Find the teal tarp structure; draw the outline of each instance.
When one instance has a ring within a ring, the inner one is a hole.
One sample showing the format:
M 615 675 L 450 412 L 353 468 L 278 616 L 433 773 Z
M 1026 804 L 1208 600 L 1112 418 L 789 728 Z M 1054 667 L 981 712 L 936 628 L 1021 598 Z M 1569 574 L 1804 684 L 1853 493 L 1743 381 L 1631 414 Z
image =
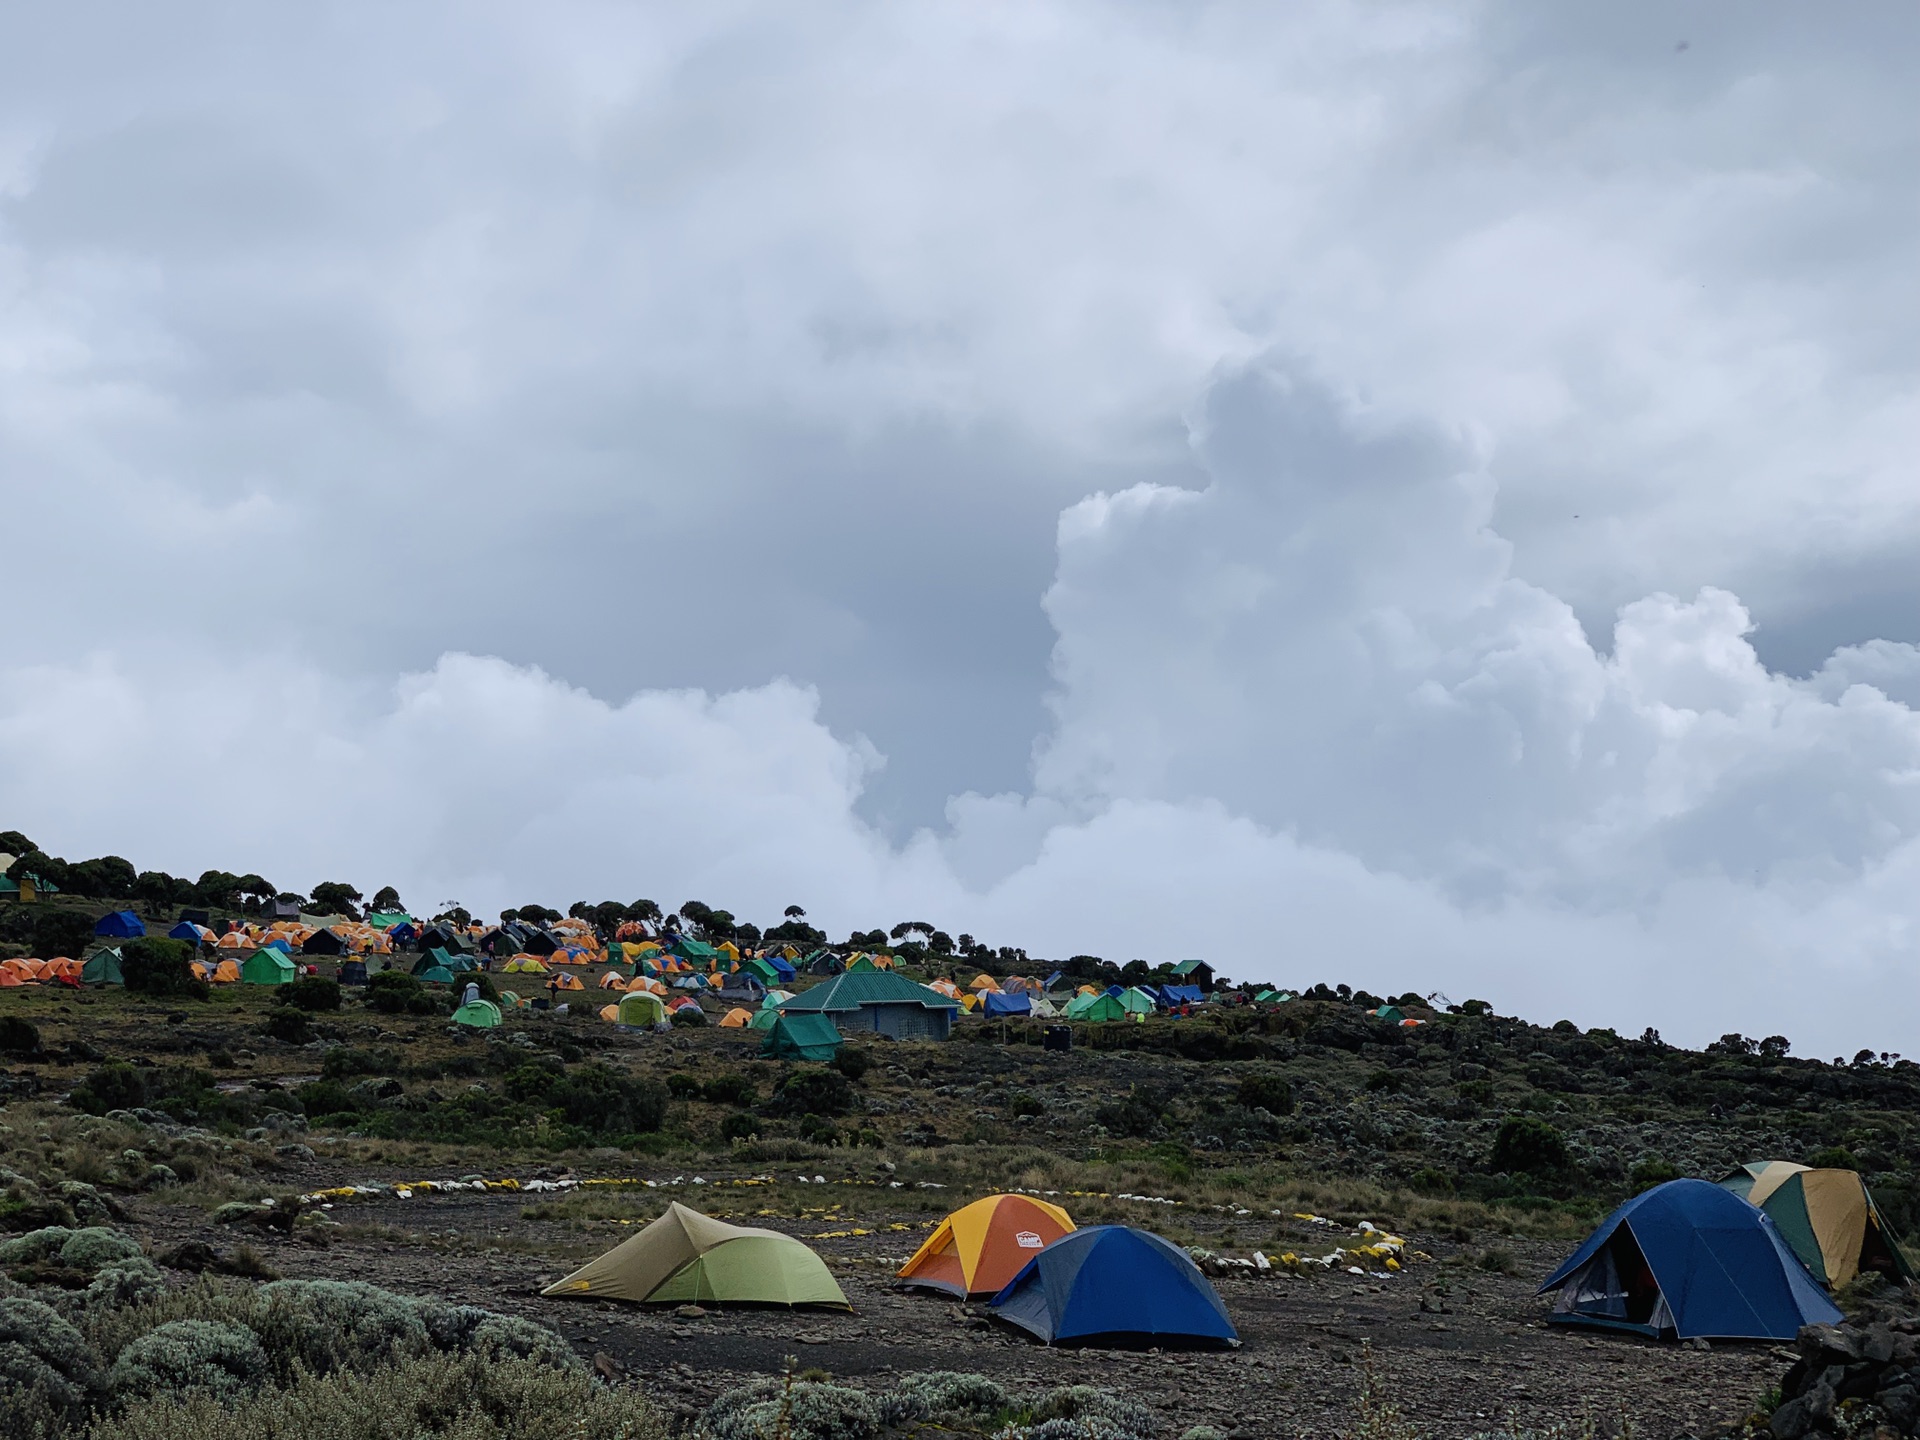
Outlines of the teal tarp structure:
M 81 977 L 82 983 L 123 985 L 124 981 L 121 969 L 121 955 L 117 949 L 102 949 L 86 960 L 83 966 Z
M 1093 1022 L 1109 1022 L 1127 1019 L 1128 1012 L 1119 999 L 1111 995 L 1103 993 L 1091 996 L 1080 996 L 1067 1006 L 1066 1019 Z
M 795 1014 L 781 1013 L 767 1032 L 762 1045 L 762 1053 L 771 1057 L 817 1061 L 832 1060 L 844 1041 L 833 1021 L 824 1014 Z

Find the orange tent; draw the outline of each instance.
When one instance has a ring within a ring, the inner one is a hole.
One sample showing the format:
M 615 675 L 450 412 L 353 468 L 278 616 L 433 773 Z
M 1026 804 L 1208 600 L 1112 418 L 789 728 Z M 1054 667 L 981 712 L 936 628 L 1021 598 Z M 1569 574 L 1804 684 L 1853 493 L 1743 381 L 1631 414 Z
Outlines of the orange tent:
M 64 957 L 58 957 L 47 962 L 42 972 L 43 978 L 78 979 L 83 968 L 79 961 Z
M 978 1200 L 949 1215 L 896 1275 L 907 1283 L 965 1298 L 996 1294 L 1045 1246 L 1076 1228 L 1065 1209 L 1025 1195 L 997 1194 Z
M 611 1004 L 601 1008 L 599 1012 L 599 1018 L 610 1023 L 618 1021 L 618 1004 Z
M 210 978 L 215 983 L 237 983 L 242 979 L 240 968 L 237 962 L 229 958 L 221 961 Z
M 585 986 L 578 976 L 567 974 L 555 974 L 550 982 L 554 988 L 561 990 L 583 990 Z
M 19 987 L 27 983 L 15 972 L 4 968 L 0 968 L 0 988 Z
M 196 960 L 190 962 L 190 966 L 196 977 L 204 981 L 211 978 L 213 971 L 213 967 L 205 962 Z
M 973 991 L 981 993 L 1000 993 L 1001 987 L 992 977 L 983 973 L 975 977 L 970 983 L 970 987 Z
M 718 1023 L 723 1028 L 743 1028 L 749 1026 L 753 1017 L 753 1013 L 745 1008 L 735 1007 L 727 1012 Z
M 629 987 L 626 979 L 616 972 L 609 970 L 599 977 L 598 984 L 600 988 L 612 990 L 625 990 Z
M 218 938 L 218 947 L 224 949 L 235 949 L 250 948 L 251 944 L 249 937 L 242 932 L 230 932 Z

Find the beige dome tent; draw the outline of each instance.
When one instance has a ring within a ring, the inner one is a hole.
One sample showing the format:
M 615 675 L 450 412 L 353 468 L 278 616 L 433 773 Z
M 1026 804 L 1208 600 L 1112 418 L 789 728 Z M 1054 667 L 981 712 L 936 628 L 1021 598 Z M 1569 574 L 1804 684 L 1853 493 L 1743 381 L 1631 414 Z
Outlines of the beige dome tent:
M 775 1231 L 733 1226 L 672 1202 L 666 1212 L 632 1237 L 541 1292 L 550 1297 L 626 1300 L 644 1303 L 731 1303 L 852 1308 L 822 1259 L 800 1241 Z
M 1912 1274 L 1897 1238 L 1885 1221 L 1859 1173 L 1843 1169 L 1814 1169 L 1788 1161 L 1760 1161 L 1747 1164 L 1719 1183 L 1769 1215 L 1785 1240 L 1816 1279 L 1836 1292 L 1852 1281 L 1861 1269 L 1877 1270 L 1897 1280 Z

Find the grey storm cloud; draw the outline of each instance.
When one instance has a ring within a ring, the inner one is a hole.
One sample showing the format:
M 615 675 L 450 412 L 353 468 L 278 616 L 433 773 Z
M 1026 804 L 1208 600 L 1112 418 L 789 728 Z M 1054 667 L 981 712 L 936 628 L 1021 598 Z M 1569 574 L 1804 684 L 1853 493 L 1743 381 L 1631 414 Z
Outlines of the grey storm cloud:
M 18 626 L 0 666 L 0 810 L 51 846 L 184 870 L 241 864 L 302 885 L 340 874 L 493 904 L 633 893 L 815 911 L 863 927 L 934 910 L 1002 943 L 1107 953 L 1271 944 L 1249 967 L 1459 987 L 1616 1020 L 1601 972 L 1679 976 L 1655 1020 L 1682 1029 L 1686 995 L 1818 963 L 1840 978 L 1819 1024 L 1838 1039 L 1878 1024 L 1848 1007 L 1911 964 L 1916 619 L 1916 126 L 1906 94 L 1920 28 L 1911 9 L 1622 5 L 1580 14 L 1519 5 L 1284 6 L 542 7 L 125 10 L 81 5 L 0 20 L 0 481 Z M 296 826 L 275 794 L 334 802 Z

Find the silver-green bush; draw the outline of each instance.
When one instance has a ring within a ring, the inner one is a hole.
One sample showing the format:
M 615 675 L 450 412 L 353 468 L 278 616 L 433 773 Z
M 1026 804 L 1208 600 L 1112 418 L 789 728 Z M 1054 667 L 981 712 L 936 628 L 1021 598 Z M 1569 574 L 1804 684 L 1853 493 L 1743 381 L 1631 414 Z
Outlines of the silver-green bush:
M 85 1292 L 85 1302 L 90 1307 L 120 1308 L 147 1300 L 165 1291 L 167 1282 L 159 1268 L 144 1256 L 136 1255 L 111 1262 L 99 1269 Z
M 900 1418 L 922 1418 L 941 1414 L 989 1415 L 1009 1407 L 1011 1400 L 1002 1386 L 984 1376 L 964 1372 L 936 1371 L 905 1376 L 885 1400 L 890 1411 L 900 1409 Z M 918 1417 L 905 1414 L 907 1406 L 895 1406 L 898 1401 L 918 1402 L 924 1408 Z M 899 1423 L 890 1413 L 888 1423 Z
M 260 1314 L 254 1326 L 280 1374 L 287 1376 L 294 1361 L 313 1373 L 322 1375 L 338 1370 L 363 1370 L 390 1359 L 404 1359 L 425 1353 L 432 1345 L 416 1305 L 406 1297 L 357 1281 L 282 1280 L 259 1288 Z
M 78 1329 L 41 1301 L 17 1297 L 0 1300 L 0 1414 L 17 1415 L 30 1395 L 35 1406 L 55 1417 L 76 1416 L 87 1407 L 100 1390 L 103 1382 L 98 1354 Z
M 19 1266 L 52 1262 L 58 1255 L 62 1248 L 75 1232 L 68 1227 L 52 1226 L 26 1233 L 0 1244 L 0 1265 Z
M 256 1390 L 268 1378 L 269 1362 L 255 1332 L 241 1325 L 200 1320 L 178 1320 L 163 1325 L 127 1345 L 109 1373 L 109 1389 L 121 1400 L 201 1392 L 228 1403 Z
M 789 1390 L 782 1379 L 763 1379 L 721 1394 L 702 1415 L 700 1432 L 714 1440 L 764 1440 L 777 1434 L 782 1410 L 787 1410 L 793 1440 L 869 1440 L 878 1433 L 884 1420 L 880 1403 L 863 1391 L 826 1383 L 795 1381 Z
M 435 1354 L 383 1365 L 364 1375 L 343 1371 L 325 1377 L 302 1374 L 286 1389 L 266 1389 L 226 1406 L 206 1392 L 157 1398 L 129 1406 L 122 1415 L 97 1425 L 89 1440 L 340 1440 L 648 1440 L 667 1440 L 668 1432 L 654 1408 L 636 1388 L 612 1389 L 594 1382 L 584 1371 L 564 1372 L 530 1361 Z
M 92 1272 L 114 1262 L 141 1256 L 143 1252 L 137 1242 L 113 1229 L 102 1227 L 88 1227 L 70 1232 L 60 1249 L 58 1259 L 61 1264 L 77 1269 Z

